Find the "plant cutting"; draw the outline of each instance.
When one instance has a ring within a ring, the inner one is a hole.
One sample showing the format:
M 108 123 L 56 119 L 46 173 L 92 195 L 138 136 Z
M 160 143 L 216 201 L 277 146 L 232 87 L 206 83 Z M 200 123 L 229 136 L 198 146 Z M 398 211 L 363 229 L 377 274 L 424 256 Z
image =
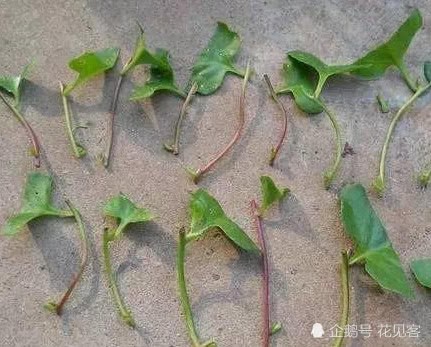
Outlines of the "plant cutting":
M 196 92 L 202 95 L 209 95 L 214 93 L 222 84 L 226 73 L 234 74 L 244 78 L 246 73 L 238 68 L 234 64 L 234 59 L 238 52 L 240 47 L 241 41 L 237 33 L 231 31 L 227 25 L 221 22 L 218 22 L 216 30 L 205 49 L 201 53 L 193 66 L 190 81 L 190 88 L 183 105 L 176 123 L 173 142 L 164 145 L 166 150 L 176 155 L 179 153 L 180 136 L 183 119 L 186 113 L 187 108 Z
M 417 259 L 412 261 L 410 265 L 412 271 L 418 283 L 420 283 L 423 287 L 430 288 L 431 290 L 431 258 L 424 258 L 422 259 Z
M 111 293 L 117 307 L 121 319 L 128 325 L 132 327 L 136 325 L 132 315 L 131 310 L 127 308 L 119 292 L 115 274 L 112 268 L 110 250 L 110 243 L 120 239 L 127 226 L 132 223 L 138 223 L 150 221 L 154 218 L 147 209 L 138 207 L 123 194 L 112 198 L 104 205 L 104 212 L 105 216 L 112 217 L 116 222 L 114 227 L 105 227 L 103 237 L 103 251 L 104 263 Z
M 114 123 L 120 90 L 124 76 L 133 70 L 137 65 L 150 65 L 150 77 L 144 84 L 135 88 L 132 93 L 130 100 L 135 101 L 152 97 L 155 93 L 164 92 L 168 92 L 184 98 L 187 95 L 175 84 L 174 73 L 170 63 L 169 53 L 163 49 L 156 49 L 155 53 L 147 49 L 143 28 L 138 24 L 140 32 L 136 42 L 133 54 L 124 66 L 120 73 L 110 108 L 110 114 L 108 126 L 108 137 L 106 143 L 106 148 L 105 152 L 101 157 L 103 163 L 105 167 L 109 166 L 113 143 Z
M 69 106 L 68 97 L 73 90 L 84 84 L 89 80 L 111 69 L 115 66 L 119 53 L 119 49 L 115 48 L 109 48 L 98 51 L 92 52 L 86 52 L 79 56 L 69 61 L 69 67 L 79 74 L 73 82 L 65 86 L 60 81 L 60 90 L 64 111 L 67 132 L 74 156 L 78 158 L 85 156 L 86 152 L 85 148 L 76 141 L 75 134 L 76 130 L 80 128 L 85 128 L 85 126 L 75 126 L 72 117 L 71 111 Z M 116 89 L 119 89 L 118 84 Z
M 52 178 L 48 175 L 36 172 L 28 174 L 24 193 L 22 206 L 20 212 L 11 217 L 6 221 L 6 225 L 3 227 L 2 234 L 9 236 L 17 235 L 31 221 L 39 218 L 51 216 L 64 218 L 65 217 L 74 217 L 78 226 L 79 235 L 81 240 L 81 250 L 82 254 L 80 267 L 78 272 L 74 277 L 67 290 L 58 303 L 51 301 L 44 307 L 60 315 L 66 302 L 80 279 L 87 264 L 88 254 L 88 241 L 84 226 L 80 214 L 76 208 L 72 205 L 70 201 L 65 201 L 70 209 L 60 209 L 53 205 L 52 198 L 53 183 Z
M 312 115 L 324 112 L 327 114 L 335 133 L 336 147 L 335 159 L 332 165 L 324 174 L 324 185 L 327 190 L 332 183 L 339 169 L 343 151 L 343 141 L 340 127 L 335 116 L 323 101 L 320 95 L 326 82 L 330 77 L 342 74 L 350 73 L 362 67 L 362 65 L 357 64 L 335 65 L 328 65 L 315 56 L 310 53 L 299 51 L 292 51 L 287 54 L 286 60 L 283 66 L 283 82 L 275 90 L 275 94 L 291 93 L 298 107 L 307 114 Z
M 260 209 L 255 200 L 251 200 L 251 208 L 253 217 L 254 217 L 260 245 L 262 260 L 262 284 L 263 290 L 262 311 L 263 319 L 262 346 L 269 347 L 270 340 L 270 336 L 281 330 L 281 324 L 277 322 L 271 324 L 270 317 L 270 293 L 269 280 L 270 274 L 268 256 L 263 226 L 263 214 L 275 203 L 284 199 L 289 194 L 290 190 L 287 188 L 279 188 L 269 176 L 261 176 L 260 180 L 261 182 L 262 203 Z
M 358 184 L 351 184 L 344 187 L 340 193 L 341 211 L 341 217 L 345 231 L 352 240 L 354 244 L 354 250 L 352 255 L 350 251 L 342 251 L 341 275 L 342 297 L 342 313 L 339 326 L 343 331 L 348 323 L 349 309 L 350 300 L 349 297 L 349 268 L 354 265 L 364 265 L 365 270 L 374 281 L 378 283 L 380 287 L 386 290 L 394 292 L 408 298 L 413 298 L 413 292 L 400 262 L 399 256 L 394 249 L 387 235 L 386 230 L 372 206 L 362 185 Z M 343 333 L 341 336 L 336 338 L 334 342 L 334 346 L 342 346 L 343 340 Z
M 31 154 L 34 158 L 34 164 L 35 168 L 40 168 L 40 144 L 38 139 L 34 131 L 28 122 L 22 114 L 20 110 L 21 106 L 21 98 L 22 86 L 24 81 L 27 77 L 29 69 L 29 64 L 23 70 L 20 75 L 16 76 L 0 76 L 0 97 L 4 104 L 8 107 L 18 120 L 24 127 L 31 142 L 32 146 L 31 150 Z M 6 96 L 1 93 L 4 91 L 8 94 L 12 96 L 12 100 Z
M 216 229 L 222 231 L 224 235 L 238 247 L 244 251 L 253 252 L 260 252 L 255 244 L 239 226 L 227 216 L 220 205 L 217 200 L 204 190 L 200 189 L 192 194 L 189 204 L 190 225 L 188 229 L 181 228 L 179 232 L 179 240 L 177 252 L 177 276 L 180 300 L 185 319 L 188 332 L 193 347 L 215 347 L 216 343 L 212 340 L 201 342 L 196 329 L 186 284 L 185 273 L 185 264 L 186 246 L 190 243 L 203 237 L 211 230 Z
M 351 73 L 360 77 L 370 79 L 375 79 L 381 77 L 389 67 L 393 66 L 398 69 L 413 94 L 400 108 L 391 121 L 385 139 L 380 155 L 379 168 L 379 173 L 373 183 L 373 188 L 381 197 L 386 187 L 386 158 L 389 146 L 395 127 L 399 120 L 419 97 L 425 94 L 430 89 L 431 73 L 431 62 L 425 62 L 424 67 L 425 82 L 424 83 L 419 80 L 414 81 L 410 75 L 405 65 L 404 57 L 413 38 L 418 31 L 422 28 L 423 22 L 422 17 L 419 10 L 415 9 L 406 20 L 389 39 L 389 40 L 369 52 L 363 57 L 355 62 L 365 67 L 357 69 Z
M 430 165 L 429 163 L 428 168 L 424 169 L 419 175 L 418 179 L 419 183 L 422 188 L 426 188 L 428 185 L 431 179 L 431 163 Z

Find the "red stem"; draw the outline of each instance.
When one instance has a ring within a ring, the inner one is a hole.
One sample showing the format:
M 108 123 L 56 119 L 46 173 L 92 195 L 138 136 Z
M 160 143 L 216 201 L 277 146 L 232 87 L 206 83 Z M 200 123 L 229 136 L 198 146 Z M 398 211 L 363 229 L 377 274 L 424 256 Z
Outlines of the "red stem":
M 272 147 L 271 152 L 271 154 L 269 164 L 271 166 L 273 166 L 275 160 L 283 143 L 286 136 L 287 130 L 287 112 L 283 104 L 282 104 L 274 90 L 274 89 L 268 75 L 264 74 L 264 78 L 268 86 L 270 93 L 272 97 L 279 107 L 283 114 L 283 129 L 279 137 L 278 143 L 277 143 L 276 147 Z
M 88 262 L 88 242 L 81 216 L 79 212 L 75 208 L 68 200 L 66 202 L 73 214 L 78 226 L 80 234 L 81 246 L 82 254 L 80 267 L 78 273 L 74 277 L 72 281 L 67 290 L 59 302 L 56 306 L 56 311 L 57 315 L 61 315 L 63 307 L 69 298 L 72 292 L 79 281 L 80 280 Z
M 194 182 L 197 183 L 202 175 L 209 171 L 226 153 L 230 150 L 240 137 L 244 126 L 245 118 L 245 101 L 246 87 L 250 73 L 249 63 L 247 63 L 247 67 L 245 72 L 239 104 L 239 122 L 237 130 L 231 140 L 225 148 L 216 155 L 214 159 L 211 160 L 208 164 L 201 168 L 197 170 L 194 176 Z
M 262 259 L 262 276 L 263 301 L 262 312 L 264 324 L 262 333 L 263 347 L 269 347 L 270 335 L 270 320 L 269 299 L 270 295 L 269 284 L 269 268 L 267 252 L 266 243 L 263 229 L 262 220 L 259 214 L 259 209 L 255 200 L 252 200 L 250 204 L 251 204 L 251 208 L 253 217 L 254 217 L 260 245 L 261 249 Z
M 14 114 L 22 125 L 24 126 L 27 132 L 29 138 L 32 144 L 32 154 L 34 158 L 34 166 L 37 168 L 41 167 L 40 166 L 40 144 L 38 139 L 34 131 L 30 125 L 27 121 L 15 106 L 13 105 L 0 93 L 0 97 L 3 101 Z

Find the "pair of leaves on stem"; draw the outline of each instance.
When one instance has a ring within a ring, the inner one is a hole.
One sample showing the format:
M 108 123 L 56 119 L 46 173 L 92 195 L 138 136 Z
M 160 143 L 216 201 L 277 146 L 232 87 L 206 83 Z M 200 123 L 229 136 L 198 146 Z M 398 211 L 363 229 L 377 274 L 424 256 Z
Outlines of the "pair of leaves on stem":
M 365 263 L 365 269 L 372 278 L 383 288 L 397 293 L 409 298 L 413 297 L 413 293 L 400 262 L 398 255 L 393 248 L 387 235 L 386 230 L 370 203 L 365 190 L 361 184 L 346 185 L 340 193 L 341 207 L 341 215 L 344 226 L 347 233 L 355 243 L 356 249 L 349 261 L 350 266 L 356 263 Z
M 307 113 L 314 114 L 324 111 L 318 99 L 325 83 L 329 77 L 342 74 L 349 73 L 367 79 L 375 79 L 381 77 L 389 67 L 394 66 L 398 68 L 412 89 L 416 89 L 416 87 L 408 75 L 404 65 L 404 56 L 414 36 L 422 26 L 422 18 L 420 12 L 416 9 L 391 37 L 388 41 L 372 50 L 356 61 L 351 64 L 341 65 L 328 65 L 324 63 L 318 58 L 311 54 L 306 52 L 298 51 L 289 52 L 283 67 L 283 82 L 281 86 L 276 89 L 277 93 L 284 93 L 289 92 L 293 94 L 295 101 L 300 109 Z
M 190 81 L 190 85 L 196 83 L 197 87 L 196 91 L 203 95 L 213 94 L 221 85 L 224 77 L 227 72 L 243 76 L 244 72 L 235 67 L 233 63 L 233 59 L 238 52 L 240 45 L 240 40 L 238 35 L 230 30 L 226 24 L 219 22 L 215 32 L 207 46 L 199 56 L 192 69 L 192 73 Z M 175 83 L 173 70 L 169 61 L 169 55 L 167 51 L 160 49 L 153 53 L 147 49 L 144 34 L 140 27 L 141 33 L 137 41 L 133 55 L 129 62 L 124 67 L 122 74 L 126 73 L 131 69 L 140 64 L 150 65 L 150 78 L 145 84 L 135 89 L 132 94 L 131 99 L 134 100 L 151 97 L 155 92 L 162 91 L 171 92 L 184 98 L 186 95 Z

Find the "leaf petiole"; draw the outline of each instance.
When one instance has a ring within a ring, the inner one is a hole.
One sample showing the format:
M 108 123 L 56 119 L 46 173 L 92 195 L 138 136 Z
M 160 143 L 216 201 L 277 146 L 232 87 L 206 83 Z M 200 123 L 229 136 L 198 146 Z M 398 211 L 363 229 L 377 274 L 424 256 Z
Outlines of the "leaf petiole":
M 186 113 L 188 105 L 189 105 L 195 93 L 196 93 L 198 89 L 198 85 L 195 81 L 191 87 L 181 108 L 181 110 L 175 126 L 175 131 L 173 144 L 164 144 L 164 148 L 169 152 L 173 153 L 174 155 L 178 155 L 179 153 L 179 144 L 180 140 L 181 130 L 183 119 Z
M 336 337 L 334 342 L 333 347 L 341 347 L 343 342 L 344 332 L 348 323 L 349 313 L 350 300 L 349 281 L 349 257 L 347 252 L 343 250 L 342 254 L 342 258 L 340 274 L 342 291 L 342 311 L 339 326 L 342 330 L 342 333 Z
M 431 87 L 431 83 L 426 84 L 426 85 L 419 87 L 413 95 L 406 102 L 398 111 L 392 120 L 388 129 L 383 147 L 380 156 L 379 170 L 379 174 L 376 178 L 373 183 L 373 187 L 380 197 L 382 195 L 386 187 L 385 178 L 385 172 L 386 158 L 388 149 L 391 139 L 393 132 L 398 121 L 401 117 L 408 109 L 414 102 L 417 99 L 423 94 Z
M 0 92 L 0 97 L 5 104 L 13 113 L 17 118 L 20 123 L 24 126 L 27 132 L 29 138 L 32 144 L 32 149 L 31 153 L 34 158 L 34 166 L 39 169 L 40 165 L 40 144 L 38 139 L 34 131 L 30 125 L 24 117 L 20 112 L 17 107 L 18 101 L 15 102 L 15 105 L 11 104 Z
M 183 227 L 179 232 L 179 238 L 177 254 L 177 277 L 180 300 L 182 308 L 184 314 L 189 336 L 191 340 L 193 347 L 215 346 L 215 343 L 211 340 L 201 344 L 198 337 L 193 317 L 189 296 L 187 290 L 185 276 L 185 252 L 186 246 L 188 242 L 188 238 Z
M 112 231 L 106 228 L 103 235 L 103 253 L 105 268 L 107 275 L 109 283 L 109 287 L 112 295 L 116 304 L 120 315 L 126 324 L 132 327 L 135 327 L 135 322 L 132 315 L 130 310 L 126 307 L 120 294 L 118 288 L 115 275 L 113 271 L 110 257 L 109 242 L 114 241 L 114 235 L 115 231 Z
M 113 98 L 110 106 L 108 123 L 107 130 L 107 138 L 106 145 L 105 154 L 102 155 L 102 161 L 105 168 L 109 167 L 109 163 L 111 155 L 113 143 L 114 128 L 114 124 L 116 113 L 119 95 L 121 88 L 123 80 L 124 74 L 120 74 L 115 89 Z
M 73 126 L 68 103 L 67 95 L 65 94 L 65 90 L 64 85 L 60 82 L 59 82 L 64 112 L 65 119 L 66 123 L 66 127 L 69 139 L 73 152 L 73 153 L 76 158 L 80 158 L 84 156 L 86 154 L 86 150 L 80 145 L 76 142 L 74 131 L 74 127 Z
M 280 135 L 277 145 L 271 149 L 271 153 L 269 163 L 270 166 L 273 166 L 275 160 L 282 145 L 286 135 L 287 131 L 287 113 L 285 108 L 281 101 L 279 99 L 276 93 L 268 76 L 265 73 L 264 78 L 266 83 L 267 83 L 271 96 L 278 106 L 281 111 L 282 111 L 283 117 L 283 129 Z
M 244 126 L 245 118 L 245 104 L 246 88 L 250 74 L 250 62 L 248 61 L 243 81 L 242 88 L 239 105 L 239 123 L 236 131 L 231 140 L 222 151 L 221 151 L 207 164 L 203 167 L 196 170 L 194 174 L 191 175 L 194 183 L 198 183 L 202 175 L 209 171 L 222 157 L 230 150 L 240 137 Z
M 420 87 L 417 82 L 416 84 L 411 77 L 410 74 L 407 69 L 404 62 L 403 62 L 398 66 L 401 74 L 408 86 L 414 94 L 415 93 L 416 93 Z
M 320 99 L 319 103 L 324 110 L 330 120 L 335 133 L 336 145 L 336 154 L 334 162 L 331 168 L 324 172 L 324 185 L 326 189 L 330 189 L 329 188 L 332 182 L 336 175 L 339 168 L 342 156 L 343 149 L 343 145 L 341 131 L 337 120 L 335 116 L 326 106 Z
M 81 249 L 82 253 L 80 267 L 78 273 L 74 277 L 66 292 L 64 294 L 58 304 L 54 302 L 49 302 L 44 306 L 49 310 L 54 312 L 58 315 L 61 315 L 65 302 L 66 303 L 75 287 L 81 278 L 84 271 L 87 265 L 88 261 L 88 239 L 82 219 L 82 218 L 78 210 L 72 205 L 70 201 L 66 200 L 66 203 L 73 215 L 78 226 L 79 235 L 81 242 Z
M 263 272 L 262 282 L 263 290 L 263 304 L 262 309 L 264 325 L 262 334 L 264 347 L 269 347 L 269 343 L 272 332 L 270 321 L 270 317 L 269 298 L 270 294 L 269 289 L 269 268 L 267 251 L 261 216 L 259 212 L 259 209 L 255 200 L 251 200 L 251 206 L 252 214 L 254 217 L 260 245 L 261 249 L 262 262 Z

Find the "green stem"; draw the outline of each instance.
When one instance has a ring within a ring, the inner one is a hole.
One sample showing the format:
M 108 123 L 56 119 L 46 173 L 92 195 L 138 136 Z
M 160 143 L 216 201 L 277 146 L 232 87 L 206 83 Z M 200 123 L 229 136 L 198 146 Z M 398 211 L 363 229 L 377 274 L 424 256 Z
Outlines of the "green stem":
M 337 120 L 335 116 L 326 106 L 320 99 L 319 102 L 322 107 L 330 120 L 335 133 L 336 145 L 336 154 L 334 162 L 331 168 L 325 171 L 324 176 L 324 185 L 327 190 L 330 186 L 333 180 L 334 179 L 339 168 L 342 156 L 343 146 L 342 141 L 341 130 Z
M 70 113 L 67 96 L 65 93 L 64 89 L 64 85 L 60 82 L 60 93 L 61 93 L 65 119 L 67 132 L 72 149 L 75 157 L 78 158 L 83 157 L 86 153 L 85 149 L 76 142 L 74 134 L 74 130 Z
M 411 77 L 404 63 L 401 63 L 401 65 L 399 65 L 399 69 L 402 75 L 408 86 L 414 94 L 415 93 L 421 88 L 419 87 L 418 87 L 417 83 L 414 82 Z
M 127 308 L 122 299 L 118 289 L 116 280 L 115 275 L 112 268 L 110 256 L 109 246 L 109 242 L 112 241 L 112 234 L 113 233 L 106 229 L 105 228 L 103 236 L 103 252 L 105 268 L 108 277 L 109 285 L 110 290 L 115 302 L 119 312 L 120 316 L 128 326 L 135 327 L 135 323 L 130 310 Z
M 39 169 L 40 166 L 40 144 L 38 139 L 34 131 L 30 125 L 24 117 L 17 108 L 17 107 L 12 104 L 0 93 L 0 97 L 7 107 L 11 110 L 18 120 L 25 128 L 32 144 L 32 154 L 34 158 L 34 166 Z
M 174 139 L 173 144 L 166 144 L 165 143 L 164 148 L 175 155 L 179 155 L 179 145 L 181 130 L 182 122 L 187 110 L 187 107 L 190 103 L 194 95 L 197 91 L 198 90 L 198 86 L 196 82 L 194 82 L 191 87 L 182 106 L 179 116 L 176 123 L 175 130 Z
M 177 254 L 177 277 L 180 299 L 181 304 L 185 319 L 189 336 L 193 347 L 215 346 L 215 343 L 212 341 L 208 341 L 202 344 L 200 342 L 197 333 L 193 317 L 189 296 L 187 290 L 185 276 L 185 252 L 187 241 L 187 239 L 184 228 L 182 228 L 179 233 L 179 240 Z
M 333 347 L 341 347 L 343 343 L 344 333 L 345 328 L 348 323 L 349 311 L 350 300 L 349 285 L 349 261 L 347 252 L 343 250 L 342 255 L 341 271 L 340 272 L 341 276 L 342 294 L 342 311 L 340 320 L 339 325 L 343 332 L 340 337 L 336 337 L 334 342 Z
M 78 230 L 81 242 L 81 250 L 82 254 L 80 267 L 78 273 L 74 277 L 66 292 L 64 294 L 58 304 L 53 302 L 48 303 L 45 307 L 61 316 L 63 308 L 65 304 L 69 298 L 72 292 L 81 278 L 84 271 L 87 265 L 88 261 L 88 239 L 82 219 L 82 218 L 78 210 L 72 205 L 70 201 L 66 201 L 67 204 L 75 219 L 78 226 Z
M 393 132 L 398 121 L 401 117 L 408 109 L 411 104 L 431 87 L 431 83 L 420 87 L 417 90 L 398 111 L 392 120 L 388 129 L 383 147 L 380 155 L 379 174 L 373 183 L 373 187 L 379 195 L 382 195 L 385 189 L 385 171 L 386 159 L 387 153 Z

